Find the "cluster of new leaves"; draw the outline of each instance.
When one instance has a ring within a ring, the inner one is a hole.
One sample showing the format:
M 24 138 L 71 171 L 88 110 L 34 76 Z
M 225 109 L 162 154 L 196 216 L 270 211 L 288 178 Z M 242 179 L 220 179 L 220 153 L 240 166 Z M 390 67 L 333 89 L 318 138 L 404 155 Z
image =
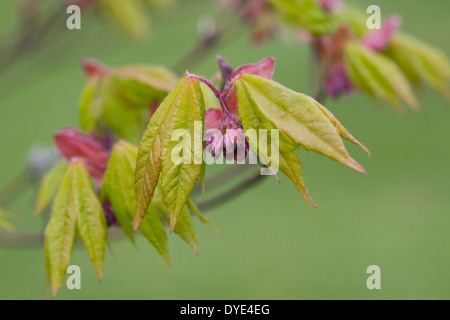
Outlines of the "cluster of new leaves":
M 244 66 L 234 71 L 221 59 L 222 74 L 227 75 L 221 92 L 213 84 L 201 77 L 187 73 L 163 102 L 152 118 L 140 143 L 136 169 L 136 205 L 135 230 L 145 216 L 147 208 L 152 202 L 157 185 L 162 187 L 164 203 L 170 212 L 169 219 L 172 230 L 176 225 L 178 216 L 198 180 L 202 183 L 205 163 L 195 157 L 202 154 L 194 149 L 200 145 L 195 140 L 194 122 L 202 119 L 205 112 L 203 93 L 201 82 L 206 83 L 219 100 L 222 107 L 222 117 L 220 121 L 215 121 L 219 136 L 225 135 L 219 148 L 230 149 L 226 142 L 235 143 L 239 140 L 226 140 L 231 129 L 235 138 L 236 125 L 246 131 L 250 129 L 267 132 L 279 131 L 279 141 L 272 141 L 270 133 L 264 144 L 258 143 L 261 139 L 250 141 L 250 147 L 264 164 L 268 164 L 270 160 L 271 146 L 277 144 L 279 155 L 278 168 L 288 176 L 309 204 L 314 206 L 309 196 L 301 175 L 302 165 L 295 151 L 300 149 L 315 151 L 356 170 L 364 172 L 363 168 L 348 154 L 341 137 L 361 145 L 339 122 L 326 108 L 309 96 L 294 92 L 271 80 L 274 69 L 274 59 L 268 58 L 256 64 Z M 171 156 L 179 143 L 171 139 L 172 133 L 179 129 L 185 129 L 191 142 L 183 145 L 183 159 L 192 160 L 175 163 Z M 212 117 L 217 120 L 217 112 L 213 112 Z
M 145 127 L 148 117 L 155 111 L 159 104 L 173 87 L 178 78 L 169 70 L 162 66 L 134 65 L 121 68 L 109 69 L 96 61 L 88 59 L 82 63 L 88 76 L 81 98 L 79 111 L 80 125 L 83 130 L 88 131 L 97 130 L 103 126 L 107 127 L 119 137 L 132 142 L 137 143 Z
M 43 177 L 36 204 L 36 212 L 41 213 L 53 202 L 50 219 L 45 232 L 45 256 L 47 275 L 51 283 L 53 296 L 58 292 L 71 258 L 71 253 L 78 237 L 82 240 L 100 280 L 103 276 L 103 261 L 109 226 L 118 225 L 133 243 L 137 230 L 150 242 L 166 261 L 170 265 L 165 222 L 169 223 L 169 231 L 177 234 L 198 253 L 198 245 L 192 221 L 192 214 L 218 231 L 217 227 L 201 213 L 189 196 L 198 182 L 204 187 L 205 167 L 204 150 L 227 156 L 240 142 L 245 148 L 245 159 L 250 149 L 266 167 L 272 161 L 294 184 L 308 203 L 314 207 L 301 176 L 302 165 L 296 151 L 301 150 L 312 150 L 351 168 L 363 172 L 363 168 L 350 156 L 345 147 L 342 138 L 362 146 L 325 107 L 311 97 L 293 91 L 271 80 L 275 65 L 273 58 L 267 58 L 256 64 L 243 66 L 234 71 L 223 59 L 219 58 L 219 65 L 222 72 L 222 90 L 217 89 L 213 83 L 202 77 L 187 73 L 169 89 L 173 76 L 167 69 L 148 66 L 134 66 L 115 69 L 109 69 L 91 60 L 83 63 L 88 79 L 80 102 L 80 120 L 85 132 L 74 129 L 64 129 L 54 135 L 55 144 L 63 159 Z M 132 132 L 137 132 L 143 120 L 150 118 L 138 148 L 123 138 L 128 126 L 135 126 Z M 244 132 L 250 129 L 257 131 L 257 140 L 247 140 Z M 128 121 L 128 114 L 140 114 L 140 122 Z M 207 130 L 216 130 L 213 138 L 204 143 Z M 258 136 L 261 129 L 268 129 L 269 135 L 265 138 Z M 117 108 L 110 109 L 110 99 L 117 101 Z M 114 115 L 119 118 L 117 122 L 107 120 Z M 279 132 L 277 140 L 271 135 L 274 130 Z M 277 161 L 273 156 L 274 152 L 280 153 Z M 206 107 L 219 104 L 220 109 Z M 174 155 L 180 155 L 179 160 L 174 160 Z M 271 149 L 275 145 L 278 151 Z
M 416 110 L 418 105 L 412 89 L 424 83 L 450 99 L 450 61 L 442 51 L 399 31 L 401 20 L 395 16 L 385 19 L 380 29 L 369 30 L 366 23 L 370 17 L 363 11 L 344 4 L 344 0 L 221 0 L 227 5 L 244 13 L 243 18 L 251 23 L 259 41 L 277 33 L 281 26 L 287 25 L 295 31 L 300 39 L 310 43 L 314 50 L 316 60 L 320 69 L 321 91 L 331 97 L 336 97 L 359 90 L 371 97 L 386 101 L 398 110 L 402 112 L 404 103 Z M 275 18 L 267 19 L 268 15 Z

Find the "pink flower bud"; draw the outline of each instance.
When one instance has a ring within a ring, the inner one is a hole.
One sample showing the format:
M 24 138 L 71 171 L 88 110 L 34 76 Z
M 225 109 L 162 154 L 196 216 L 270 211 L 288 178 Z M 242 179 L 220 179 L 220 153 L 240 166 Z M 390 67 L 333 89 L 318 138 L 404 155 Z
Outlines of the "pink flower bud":
M 387 18 L 379 30 L 374 30 L 369 33 L 361 40 L 364 45 L 369 48 L 375 51 L 382 51 L 388 46 L 392 36 L 396 33 L 399 28 L 401 24 L 401 18 L 397 16 L 392 16 Z
M 206 141 L 205 146 L 205 150 L 211 154 L 216 160 L 220 157 L 220 155 L 223 151 L 223 136 L 220 130 L 216 129 L 209 129 L 204 132 L 204 134 Z
M 109 159 L 109 154 L 103 145 L 98 140 L 91 136 L 83 133 L 75 129 L 66 129 L 54 134 L 54 140 L 55 144 L 60 154 L 69 161 L 73 161 L 80 158 L 85 163 L 86 167 L 91 175 L 99 180 L 103 179 L 103 174 Z
M 223 146 L 224 157 L 228 160 L 244 161 L 248 155 L 248 151 L 249 147 L 244 133 L 241 128 L 230 128 L 232 129 L 227 129 L 223 139 L 224 148 Z

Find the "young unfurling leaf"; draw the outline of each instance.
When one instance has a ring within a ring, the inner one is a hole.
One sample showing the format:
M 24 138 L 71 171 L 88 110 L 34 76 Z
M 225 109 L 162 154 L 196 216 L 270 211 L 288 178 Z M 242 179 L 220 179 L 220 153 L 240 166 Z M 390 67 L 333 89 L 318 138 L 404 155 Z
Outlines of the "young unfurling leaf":
M 400 111 L 404 110 L 400 100 L 404 100 L 412 109 L 417 109 L 417 103 L 407 78 L 399 67 L 390 59 L 382 55 L 355 43 L 350 43 L 345 46 L 346 68 L 348 73 L 354 85 L 358 86 L 362 90 L 371 96 L 385 100 L 391 104 Z
M 166 98 L 152 117 L 141 141 L 139 148 L 136 169 L 136 214 L 134 224 L 134 230 L 136 230 L 144 216 L 152 199 L 154 191 L 161 175 L 161 184 L 163 191 L 164 201 L 169 211 L 170 225 L 172 231 L 175 227 L 177 219 L 196 183 L 201 174 L 202 166 L 202 160 L 195 157 L 201 157 L 203 153 L 194 153 L 194 149 L 198 142 L 194 140 L 197 134 L 202 142 L 201 132 L 194 132 L 194 122 L 199 121 L 203 123 L 205 108 L 203 102 L 202 92 L 198 78 L 187 74 L 180 80 L 175 88 Z M 189 139 L 182 134 L 183 148 L 179 151 L 174 148 L 180 144 L 180 141 L 171 141 L 172 133 L 179 128 L 190 135 Z M 175 154 L 179 159 L 175 161 L 173 151 L 175 149 Z
M 311 97 L 295 92 L 273 81 L 253 75 L 245 75 L 233 81 L 237 92 L 240 114 L 244 130 L 253 129 L 257 132 L 261 129 L 267 129 L 268 138 L 267 145 L 272 144 L 271 129 L 279 129 L 279 169 L 291 179 L 308 203 L 313 206 L 301 177 L 302 166 L 294 151 L 301 148 L 314 151 L 330 158 L 342 164 L 361 172 L 366 172 L 349 154 L 344 145 L 341 136 L 354 143 L 361 144 L 353 138 L 335 118 L 332 114 Z M 258 152 L 258 156 L 267 162 L 269 150 L 261 150 L 260 146 L 250 140 L 251 148 Z
M 47 207 L 50 203 L 60 184 L 68 165 L 66 161 L 61 161 L 54 166 L 51 170 L 46 173 L 42 179 L 36 201 L 35 207 L 35 211 L 38 215 L 42 213 Z
M 408 77 L 412 83 L 417 84 L 424 82 L 445 96 L 450 99 L 450 62 L 445 53 L 438 49 L 428 45 L 417 39 L 408 35 L 398 33 L 392 40 L 389 46 L 384 53 L 391 58 L 398 64 Z
M 156 102 L 162 101 L 175 84 L 177 79 L 175 75 L 165 67 L 149 65 L 133 65 L 117 68 L 106 68 L 96 61 L 87 58 L 83 65 L 88 78 L 80 99 L 79 108 L 80 125 L 83 130 L 92 131 L 100 122 L 112 130 L 120 137 L 130 141 L 137 141 L 145 127 L 149 109 Z
M 163 66 L 143 65 L 132 65 L 129 66 L 118 68 L 111 71 L 111 80 L 115 90 L 117 90 L 116 94 L 128 101 L 130 108 L 145 109 L 149 108 L 149 103 L 153 100 L 162 101 L 166 96 L 174 87 L 177 81 L 177 77 L 173 73 Z
M 107 231 L 105 218 L 103 210 L 95 194 L 90 177 L 82 161 L 78 160 L 71 162 L 67 169 L 54 201 L 51 217 L 45 232 L 45 242 L 44 247 L 46 259 L 46 266 L 52 287 L 52 295 L 55 296 L 60 287 L 70 261 L 72 249 L 78 232 L 84 243 L 89 256 L 94 266 L 100 282 L 103 276 L 103 267 L 104 251 Z

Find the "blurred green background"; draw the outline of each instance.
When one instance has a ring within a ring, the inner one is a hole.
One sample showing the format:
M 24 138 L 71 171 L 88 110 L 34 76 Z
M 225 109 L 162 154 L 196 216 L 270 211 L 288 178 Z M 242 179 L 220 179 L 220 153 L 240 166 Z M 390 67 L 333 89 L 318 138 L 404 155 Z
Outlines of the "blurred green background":
M 220 238 L 207 226 L 195 220 L 201 253 L 198 257 L 177 236 L 170 236 L 172 268 L 168 267 L 150 244 L 140 237 L 136 250 L 125 238 L 113 241 L 106 257 L 104 283 L 99 284 L 84 249 L 76 248 L 71 262 L 82 267 L 82 289 L 70 291 L 63 286 L 57 299 L 450 299 L 450 168 L 450 102 L 425 88 L 419 95 L 421 112 L 399 115 L 387 105 L 375 103 L 359 95 L 324 103 L 351 132 L 373 152 L 370 159 L 360 148 L 347 144 L 351 154 L 368 170 L 368 175 L 360 174 L 316 154 L 303 152 L 304 176 L 317 209 L 308 207 L 291 183 L 283 177 L 281 185 L 274 179 L 268 179 L 235 199 L 206 212 L 224 233 Z M 30 147 L 38 143 L 51 146 L 53 133 L 62 127 L 77 126 L 77 102 L 84 80 L 80 65 L 81 58 L 94 57 L 111 66 L 141 63 L 173 65 L 195 43 L 198 18 L 214 15 L 217 10 L 211 1 L 183 1 L 172 10 L 153 13 L 153 31 L 151 37 L 139 43 L 128 40 L 89 15 L 82 15 L 82 30 L 68 31 L 64 23 L 53 27 L 63 29 L 63 35 L 0 73 L 0 186 L 5 185 L 24 165 Z M 217 71 L 215 55 L 220 53 L 235 66 L 256 61 L 267 56 L 275 56 L 277 63 L 275 80 L 297 91 L 309 93 L 308 76 L 309 51 L 307 46 L 297 43 L 287 43 L 281 38 L 258 47 L 249 43 L 247 31 L 229 45 L 217 48 L 190 71 L 210 77 Z M 42 247 L 18 248 L 1 247 L 0 252 L 0 299 L 46 299 Z M 363 8 L 375 3 L 381 7 L 383 16 L 397 12 L 403 17 L 403 29 L 450 53 L 448 37 L 450 2 L 443 0 L 377 1 L 356 1 Z M 39 230 L 43 223 L 32 213 L 33 193 L 32 189 L 8 210 L 23 217 L 14 224 L 21 230 Z M 0 3 L 0 38 L 5 41 L 15 25 L 17 1 L 7 0 Z M 368 290 L 366 268 L 374 264 L 381 267 L 381 290 Z

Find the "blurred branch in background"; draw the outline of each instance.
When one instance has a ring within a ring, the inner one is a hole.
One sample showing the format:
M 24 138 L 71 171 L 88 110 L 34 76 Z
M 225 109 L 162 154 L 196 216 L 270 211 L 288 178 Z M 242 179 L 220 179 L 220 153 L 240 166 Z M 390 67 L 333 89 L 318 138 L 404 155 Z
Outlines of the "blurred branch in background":
M 242 24 L 235 21 L 227 12 L 220 10 L 214 18 L 205 18 L 199 21 L 198 28 L 198 39 L 194 46 L 173 65 L 172 70 L 178 74 L 183 72 L 190 68 L 192 68 L 204 59 L 216 48 L 220 46 L 225 47 L 244 34 Z
M 62 1 L 51 1 L 51 4 L 46 4 L 44 9 L 43 1 L 28 0 L 20 1 L 19 12 L 17 24 L 13 30 L 8 35 L 4 36 L 4 40 L 0 45 L 0 68 L 3 72 L 8 68 L 25 56 L 32 53 L 42 46 L 50 37 L 57 35 L 61 28 L 54 28 L 54 26 L 62 23 L 67 18 L 64 14 L 67 7 L 68 2 Z

